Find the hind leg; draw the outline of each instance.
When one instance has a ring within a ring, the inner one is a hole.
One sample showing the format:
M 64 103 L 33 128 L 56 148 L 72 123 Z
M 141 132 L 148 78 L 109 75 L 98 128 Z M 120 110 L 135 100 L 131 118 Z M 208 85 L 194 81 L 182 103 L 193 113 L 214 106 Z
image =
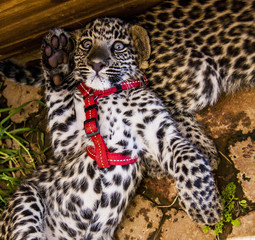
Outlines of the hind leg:
M 44 240 L 45 238 L 43 233 L 44 227 L 44 223 L 45 207 L 36 187 L 29 183 L 24 182 L 17 190 L 8 204 L 7 209 L 3 212 L 1 221 L 0 222 L 0 239 L 3 240 L 40 240 Z

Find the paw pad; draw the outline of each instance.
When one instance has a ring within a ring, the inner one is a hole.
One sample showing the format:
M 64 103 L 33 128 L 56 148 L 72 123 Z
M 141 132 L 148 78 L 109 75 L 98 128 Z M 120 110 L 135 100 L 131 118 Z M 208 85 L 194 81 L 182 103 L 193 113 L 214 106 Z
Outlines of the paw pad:
M 70 70 L 70 66 L 74 66 L 73 65 L 72 53 L 74 49 L 74 44 L 72 40 L 67 33 L 63 32 L 64 31 L 60 29 L 56 29 L 51 31 L 50 32 L 45 38 L 45 41 L 42 47 L 42 56 L 44 65 L 48 70 L 51 76 L 54 85 L 58 86 L 62 84 L 63 80 L 63 76 L 64 76 L 69 73 L 66 69 Z

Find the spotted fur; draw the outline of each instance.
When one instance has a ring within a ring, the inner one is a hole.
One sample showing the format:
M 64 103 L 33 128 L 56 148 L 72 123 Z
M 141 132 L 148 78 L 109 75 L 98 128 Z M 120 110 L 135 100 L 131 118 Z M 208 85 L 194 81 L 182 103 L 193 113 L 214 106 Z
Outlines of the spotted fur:
M 255 1 L 243 0 L 204 0 L 200 1 L 192 0 L 180 0 L 174 1 L 170 0 L 163 2 L 134 20 L 147 30 L 151 40 L 151 54 L 149 67 L 145 72 L 150 80 L 151 88 L 164 100 L 164 104 L 169 108 L 171 115 L 175 120 L 178 128 L 182 135 L 190 141 L 208 158 L 213 169 L 217 169 L 217 151 L 213 142 L 204 134 L 195 118 L 194 113 L 206 106 L 214 104 L 222 93 L 233 93 L 241 87 L 255 87 L 255 29 L 254 25 L 255 15 Z M 159 172 L 156 168 L 152 168 L 151 175 L 155 176 Z
M 180 200 L 185 210 L 193 220 L 199 223 L 213 224 L 221 218 L 221 207 L 220 198 L 211 171 L 211 167 L 208 161 L 194 145 L 181 135 L 167 108 L 156 94 L 147 88 L 130 89 L 98 99 L 98 110 L 101 133 L 110 151 L 119 152 L 132 157 L 138 157 L 138 162 L 125 166 L 112 166 L 106 169 L 99 169 L 95 161 L 86 154 L 86 146 L 93 144 L 85 133 L 83 124 L 85 119 L 83 98 L 77 88 L 77 82 L 83 81 L 91 88 L 103 90 L 129 79 L 138 79 L 144 76 L 137 63 L 138 56 L 131 33 L 131 26 L 118 19 L 112 18 L 102 18 L 94 21 L 71 38 L 69 34 L 60 29 L 51 30 L 45 39 L 42 49 L 42 60 L 46 85 L 46 102 L 49 109 L 48 114 L 50 131 L 52 136 L 53 158 L 47 165 L 42 166 L 20 185 L 10 201 L 7 208 L 3 213 L 0 226 L 1 232 L 1 239 L 10 240 L 31 239 L 76 239 L 83 240 L 93 239 L 102 240 L 111 238 L 136 188 L 141 180 L 146 164 L 155 163 L 166 173 L 172 175 L 176 180 Z

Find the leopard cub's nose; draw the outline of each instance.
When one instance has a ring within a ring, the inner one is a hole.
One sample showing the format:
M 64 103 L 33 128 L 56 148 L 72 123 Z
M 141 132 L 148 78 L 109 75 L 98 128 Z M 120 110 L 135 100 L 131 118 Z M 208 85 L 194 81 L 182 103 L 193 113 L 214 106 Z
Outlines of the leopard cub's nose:
M 103 62 L 99 62 L 97 63 L 92 61 L 88 63 L 92 68 L 97 73 L 103 69 L 106 65 L 107 64 Z

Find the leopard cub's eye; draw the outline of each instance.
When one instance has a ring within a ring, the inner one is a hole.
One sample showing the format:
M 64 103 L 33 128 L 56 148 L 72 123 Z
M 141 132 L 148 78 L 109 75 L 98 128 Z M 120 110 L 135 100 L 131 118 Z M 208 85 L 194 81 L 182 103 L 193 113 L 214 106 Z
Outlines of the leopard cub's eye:
M 83 40 L 83 42 L 82 40 L 81 45 L 84 49 L 89 50 L 92 46 L 92 44 L 91 40 L 87 39 Z
M 118 52 L 120 52 L 124 50 L 125 50 L 125 46 L 122 42 L 118 41 L 113 44 L 113 49 Z

